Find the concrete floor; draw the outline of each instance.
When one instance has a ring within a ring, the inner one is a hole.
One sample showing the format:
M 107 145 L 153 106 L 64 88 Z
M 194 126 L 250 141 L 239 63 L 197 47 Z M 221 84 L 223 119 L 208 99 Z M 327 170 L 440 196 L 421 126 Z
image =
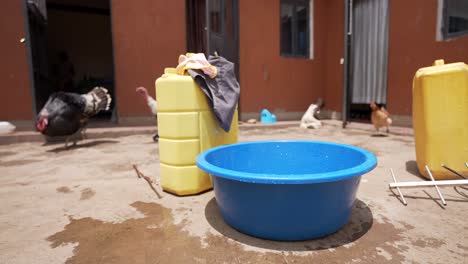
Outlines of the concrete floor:
M 239 141 L 273 139 L 304 139 L 325 140 L 350 144 L 371 150 L 378 156 L 378 168 L 363 176 L 352 216 L 348 224 L 337 233 L 321 239 L 298 242 L 278 242 L 259 239 L 240 233 L 225 224 L 219 214 L 212 190 L 196 196 L 177 197 L 157 189 L 162 198 L 158 197 L 143 179 L 138 179 L 131 165 L 136 163 L 141 171 L 158 180 L 158 143 L 153 143 L 151 134 L 89 139 L 68 150 L 64 150 L 62 145 L 43 145 L 37 142 L 27 142 L 0 146 L 0 263 L 242 263 L 468 263 L 468 189 L 441 188 L 449 205 L 442 207 L 434 189 L 403 189 L 409 204 L 404 207 L 388 188 L 391 177 L 388 170 L 392 167 L 400 181 L 421 181 L 417 173 L 413 137 L 393 134 L 387 137 L 375 136 L 370 126 L 342 129 L 337 122 L 328 121 L 320 130 L 304 130 L 297 127 L 280 127 L 241 129 Z

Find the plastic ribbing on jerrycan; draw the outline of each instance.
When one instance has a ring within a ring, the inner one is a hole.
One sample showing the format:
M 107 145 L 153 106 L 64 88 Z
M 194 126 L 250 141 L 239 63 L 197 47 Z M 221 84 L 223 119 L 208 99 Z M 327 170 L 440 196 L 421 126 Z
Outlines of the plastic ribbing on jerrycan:
M 465 164 L 468 160 L 468 65 L 461 63 L 444 64 L 444 60 L 436 60 L 433 66 L 419 69 L 414 76 L 413 85 L 413 121 L 416 149 L 416 158 L 419 171 L 425 178 L 431 179 L 423 166 L 427 165 L 431 171 L 435 179 L 460 179 L 456 175 L 443 168 L 443 164 L 457 171 L 468 178 L 468 169 Z
M 160 167 L 161 187 L 166 191 L 178 195 L 187 195 L 196 194 L 212 188 L 212 183 L 209 175 L 196 167 L 196 158 L 199 153 L 213 147 L 237 142 L 238 136 L 238 114 L 236 109 L 229 133 L 227 133 L 219 126 L 203 92 L 189 75 L 177 75 L 174 68 L 166 68 L 164 74 L 156 80 L 156 97 L 158 104 L 158 124 Z

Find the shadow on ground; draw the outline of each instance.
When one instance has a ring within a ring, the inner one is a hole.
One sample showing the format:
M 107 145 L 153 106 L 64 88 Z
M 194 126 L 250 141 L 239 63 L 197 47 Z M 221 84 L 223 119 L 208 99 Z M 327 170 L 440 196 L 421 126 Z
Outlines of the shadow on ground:
M 373 216 L 371 210 L 365 203 L 360 200 L 356 200 L 355 204 L 352 210 L 352 214 L 347 224 L 337 232 L 331 235 L 318 239 L 304 241 L 292 242 L 274 241 L 257 238 L 241 233 L 234 229 L 224 222 L 217 205 L 215 198 L 212 198 L 205 208 L 205 216 L 210 225 L 221 234 L 238 242 L 255 247 L 273 250 L 290 251 L 309 251 L 320 250 L 339 247 L 354 242 L 369 231 L 373 224 Z
M 410 195 L 404 194 L 404 190 L 402 192 L 408 204 L 410 204 L 412 200 L 431 200 L 435 203 L 440 207 L 445 210 L 446 208 L 442 203 L 439 196 L 435 195 L 431 195 L 427 190 L 421 190 L 421 195 L 416 194 Z M 456 193 L 461 196 L 449 195 L 444 195 L 445 202 L 461 202 L 465 203 L 468 202 L 468 188 L 460 186 L 455 186 L 454 189 Z M 403 202 L 397 191 L 394 189 L 389 189 L 389 196 L 393 196 L 397 199 L 403 204 Z
M 405 163 L 406 169 L 406 171 L 413 175 L 414 175 L 420 178 L 421 179 L 426 180 L 419 172 L 417 165 L 417 162 L 414 160 L 410 160 Z
M 390 135 L 386 134 L 376 133 L 375 134 L 371 134 L 371 137 L 387 137 Z
M 113 140 L 95 140 L 93 141 L 89 141 L 85 143 L 78 143 L 75 145 L 73 145 L 68 147 L 62 146 L 48 150 L 46 151 L 48 152 L 52 152 L 57 153 L 65 151 L 69 151 L 75 149 L 92 147 L 103 144 L 119 143 L 121 141 Z M 47 145 L 49 144 L 44 144 Z

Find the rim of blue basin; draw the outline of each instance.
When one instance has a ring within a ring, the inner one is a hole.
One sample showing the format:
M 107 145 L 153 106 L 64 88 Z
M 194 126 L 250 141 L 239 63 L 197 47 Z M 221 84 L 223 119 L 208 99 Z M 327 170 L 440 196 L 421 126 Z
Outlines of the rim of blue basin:
M 197 165 L 200 169 L 214 176 L 245 182 L 269 184 L 293 184 L 316 183 L 330 182 L 348 179 L 356 176 L 360 176 L 374 169 L 377 165 L 377 158 L 372 152 L 355 146 L 344 144 L 325 141 L 299 140 L 268 140 L 264 141 L 258 141 L 242 142 L 215 147 L 207 150 L 199 154 L 196 159 Z M 226 169 L 212 164 L 206 160 L 206 157 L 212 153 L 226 148 L 230 148 L 241 145 L 264 144 L 267 143 L 296 143 L 332 145 L 353 150 L 365 156 L 365 161 L 356 166 L 340 170 L 316 173 L 308 174 L 292 174 L 252 173 Z

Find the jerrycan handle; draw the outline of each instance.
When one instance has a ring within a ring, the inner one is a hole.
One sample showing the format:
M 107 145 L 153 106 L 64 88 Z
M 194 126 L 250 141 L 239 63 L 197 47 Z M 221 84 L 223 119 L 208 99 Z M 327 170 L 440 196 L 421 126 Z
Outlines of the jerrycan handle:
M 433 64 L 433 66 L 440 66 L 445 64 L 444 60 L 442 59 L 438 59 L 440 60 L 435 60 Z

